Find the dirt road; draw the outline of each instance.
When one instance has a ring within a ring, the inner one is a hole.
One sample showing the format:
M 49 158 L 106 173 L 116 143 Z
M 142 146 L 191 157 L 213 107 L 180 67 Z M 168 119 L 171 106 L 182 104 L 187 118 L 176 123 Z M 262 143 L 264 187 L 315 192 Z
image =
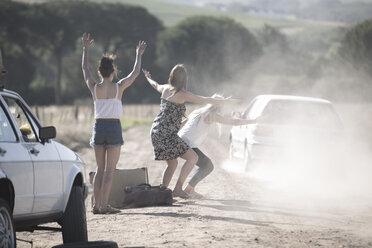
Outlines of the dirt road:
M 206 196 L 200 200 L 180 200 L 170 207 L 153 207 L 123 210 L 117 215 L 93 215 L 89 204 L 87 217 L 89 240 L 111 240 L 117 242 L 120 247 L 372 247 L 372 201 L 368 198 L 362 201 L 353 199 L 334 199 L 313 197 L 291 189 L 296 187 L 283 188 L 275 186 L 264 173 L 246 172 L 236 162 L 227 162 L 227 133 L 218 140 L 212 137 L 201 147 L 214 161 L 215 169 L 210 176 L 200 183 L 197 190 Z M 150 184 L 160 184 L 165 162 L 155 162 L 149 136 L 149 126 L 133 128 L 124 133 L 125 144 L 123 148 L 118 168 L 134 168 L 148 166 Z M 63 242 L 60 232 L 36 231 L 32 234 L 26 233 L 18 233 L 18 238 L 34 241 L 34 247 L 50 247 Z M 79 152 L 88 166 L 88 172 L 95 169 L 94 155 L 91 149 L 85 148 Z M 18 241 L 19 247 L 31 247 L 26 243 Z M 175 185 L 176 176 L 172 181 L 171 188 Z M 177 170 L 175 176 L 179 175 Z

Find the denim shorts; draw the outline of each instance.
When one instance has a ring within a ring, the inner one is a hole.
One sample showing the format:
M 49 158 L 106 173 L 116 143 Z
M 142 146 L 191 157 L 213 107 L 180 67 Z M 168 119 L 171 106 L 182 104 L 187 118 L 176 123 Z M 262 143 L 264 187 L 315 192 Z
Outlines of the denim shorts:
M 90 145 L 93 146 L 102 146 L 106 147 L 117 146 L 123 145 L 124 143 L 122 135 L 122 129 L 120 120 L 116 120 L 96 119 L 93 128 L 93 133 L 90 141 Z

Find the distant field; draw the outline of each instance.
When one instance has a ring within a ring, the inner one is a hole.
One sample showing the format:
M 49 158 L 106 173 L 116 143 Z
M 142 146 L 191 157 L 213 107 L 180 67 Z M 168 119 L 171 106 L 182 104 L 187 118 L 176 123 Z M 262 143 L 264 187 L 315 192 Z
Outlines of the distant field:
M 139 1 L 135 0 L 110 0 L 106 1 L 102 0 L 96 0 L 100 2 L 118 2 L 145 7 L 148 11 L 160 19 L 166 27 L 174 26 L 175 25 L 186 18 L 197 15 L 220 16 L 230 17 L 248 29 L 253 33 L 263 28 L 265 24 L 278 28 L 293 41 L 294 49 L 302 50 L 305 46 L 305 50 L 316 55 L 326 53 L 334 41 L 334 37 L 336 37 L 336 43 L 342 35 L 339 31 L 339 28 L 346 25 L 342 23 L 329 22 L 323 21 L 301 20 L 293 17 L 285 19 L 255 16 L 240 12 L 224 11 L 220 11 L 214 8 L 208 7 L 199 7 L 188 5 L 172 3 L 156 0 L 143 0 Z
M 147 8 L 149 12 L 153 14 L 163 21 L 164 25 L 168 26 L 172 26 L 176 24 L 180 21 L 188 17 L 196 15 L 227 16 L 234 19 L 238 22 L 242 23 L 245 27 L 254 29 L 263 27 L 265 23 L 277 27 L 308 27 L 329 25 L 325 23 L 309 22 L 304 20 L 286 19 L 271 18 L 265 17 L 252 16 L 244 13 L 219 11 L 213 8 L 205 7 L 199 7 L 188 5 L 171 3 L 154 0 L 140 0 L 142 1 L 134 0 L 98 0 L 98 2 L 119 2 L 127 4 L 138 5 Z M 334 26 L 329 23 L 330 28 Z

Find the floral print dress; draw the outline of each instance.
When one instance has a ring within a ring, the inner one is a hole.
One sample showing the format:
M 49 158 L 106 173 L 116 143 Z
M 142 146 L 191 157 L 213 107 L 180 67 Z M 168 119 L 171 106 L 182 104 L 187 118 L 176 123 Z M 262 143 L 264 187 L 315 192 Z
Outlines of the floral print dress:
M 177 134 L 179 130 L 182 121 L 182 117 L 187 109 L 184 104 L 175 103 L 162 98 L 161 100 L 160 111 L 156 118 L 154 120 L 151 130 L 151 136 L 152 144 L 154 148 L 155 160 L 170 160 L 175 159 L 180 156 L 186 153 L 189 148 L 186 142 L 181 139 Z

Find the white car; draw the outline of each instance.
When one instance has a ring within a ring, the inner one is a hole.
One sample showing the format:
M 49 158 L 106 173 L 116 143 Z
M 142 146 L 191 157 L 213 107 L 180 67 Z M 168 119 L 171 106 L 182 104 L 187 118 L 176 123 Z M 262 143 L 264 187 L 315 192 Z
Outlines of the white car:
M 11 90 L 0 89 L 0 247 L 16 247 L 16 231 L 30 231 L 40 228 L 38 225 L 51 222 L 58 222 L 61 226 L 62 235 L 64 243 L 87 241 L 86 211 L 84 201 L 88 193 L 88 186 L 85 173 L 85 164 L 77 154 L 68 148 L 52 140 L 57 135 L 54 127 L 43 127 L 21 96 Z
M 337 140 L 340 136 L 343 125 L 331 102 L 327 100 L 316 98 L 298 96 L 280 95 L 259 95 L 253 99 L 244 112 L 238 114 L 240 118 L 249 119 L 255 119 L 259 117 L 259 123 L 240 126 L 233 126 L 230 132 L 230 158 L 239 158 L 243 159 L 247 170 L 253 161 L 272 160 L 280 155 L 284 154 L 284 148 L 291 148 L 290 152 L 296 153 L 308 145 L 321 146 L 325 144 L 329 145 L 331 141 Z M 313 146 L 311 151 L 315 150 Z

